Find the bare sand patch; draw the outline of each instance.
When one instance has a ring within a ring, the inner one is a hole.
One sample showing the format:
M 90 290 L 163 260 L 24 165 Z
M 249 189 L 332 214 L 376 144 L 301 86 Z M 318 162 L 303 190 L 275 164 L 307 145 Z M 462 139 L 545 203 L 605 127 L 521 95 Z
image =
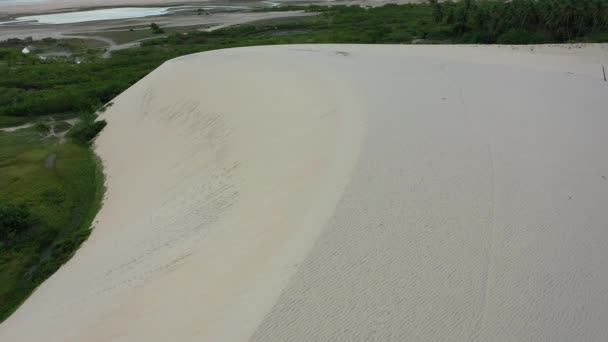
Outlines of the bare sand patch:
M 601 341 L 608 333 L 608 269 L 605 264 L 608 248 L 608 186 L 607 83 L 602 80 L 601 65 L 606 56 L 603 44 L 583 47 L 574 53 L 567 47 L 541 47 L 535 51 L 508 47 L 430 46 L 296 45 L 229 49 L 182 57 L 168 62 L 119 96 L 103 116 L 109 123 L 95 144 L 106 168 L 108 192 L 92 234 L 73 259 L 48 280 L 0 328 L 1 341 L 477 341 Z

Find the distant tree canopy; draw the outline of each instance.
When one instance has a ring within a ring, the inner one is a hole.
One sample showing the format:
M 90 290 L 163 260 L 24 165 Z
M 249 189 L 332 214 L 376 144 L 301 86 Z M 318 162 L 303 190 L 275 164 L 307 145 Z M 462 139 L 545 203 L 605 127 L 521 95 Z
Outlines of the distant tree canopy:
M 455 35 L 468 35 L 470 41 L 485 43 L 509 43 L 514 44 L 552 41 L 557 42 L 565 42 L 583 36 L 599 32 L 605 32 L 608 28 L 608 0 L 523 0 L 501 1 L 479 1 L 469 0 L 440 2 L 436 0 L 431 0 L 433 16 L 436 23 L 451 25 Z
M 154 34 L 161 34 L 165 32 L 159 25 L 155 23 L 151 23 L 150 26 L 151 29 Z

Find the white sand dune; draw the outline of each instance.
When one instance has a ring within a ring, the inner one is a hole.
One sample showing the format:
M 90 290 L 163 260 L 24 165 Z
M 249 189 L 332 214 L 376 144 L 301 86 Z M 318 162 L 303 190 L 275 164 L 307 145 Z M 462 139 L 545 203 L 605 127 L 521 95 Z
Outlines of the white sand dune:
M 0 328 L 0 341 L 521 341 L 604 341 L 608 333 L 608 87 L 600 71 L 608 56 L 606 46 L 513 48 L 509 47 L 300 45 L 230 49 L 183 57 L 167 63 L 115 99 L 115 103 L 103 116 L 109 123 L 95 145 L 107 171 L 107 195 L 91 236 L 72 260 L 47 281 Z

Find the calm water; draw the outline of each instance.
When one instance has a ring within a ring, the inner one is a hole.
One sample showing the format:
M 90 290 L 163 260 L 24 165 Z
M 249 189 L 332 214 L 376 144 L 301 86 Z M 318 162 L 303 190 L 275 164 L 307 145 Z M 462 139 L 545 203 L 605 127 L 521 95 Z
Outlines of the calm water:
M 94 10 L 53 14 L 25 16 L 16 18 L 15 21 L 21 22 L 25 21 L 30 22 L 35 22 L 43 24 L 61 24 L 83 22 L 100 20 L 123 19 L 162 15 L 168 13 L 170 8 L 166 7 L 162 8 L 144 8 L 127 7 L 123 8 L 118 8 Z
M 194 8 L 235 10 L 240 9 L 247 9 L 247 7 L 237 6 L 179 6 L 177 7 L 125 7 L 104 9 L 84 11 L 49 14 L 44 14 L 18 17 L 10 21 L 0 21 L 0 25 L 13 23 L 26 22 L 45 24 L 63 24 L 104 20 L 110 20 L 134 18 L 163 15 L 172 12 L 186 10 L 190 10 Z M 0 0 L 0 5 L 4 3 L 31 2 L 33 0 Z

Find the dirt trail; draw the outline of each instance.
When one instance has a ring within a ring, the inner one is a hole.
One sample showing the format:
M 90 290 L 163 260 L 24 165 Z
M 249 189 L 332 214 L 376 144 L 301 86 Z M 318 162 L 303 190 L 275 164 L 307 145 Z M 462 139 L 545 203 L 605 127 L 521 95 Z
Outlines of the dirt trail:
M 28 123 L 26 124 L 25 124 L 17 126 L 2 128 L 0 128 L 0 132 L 12 132 L 16 131 L 20 129 L 23 129 L 31 127 L 35 124 L 33 123 Z
M 42 136 L 42 139 L 57 138 L 60 144 L 65 142 L 65 138 L 70 129 L 78 122 L 79 118 L 75 118 L 66 120 L 56 121 L 53 117 L 49 117 L 45 122 L 49 126 L 49 130 L 47 134 Z M 18 130 L 33 127 L 37 122 L 31 122 L 22 125 L 10 127 L 0 128 L 0 132 L 14 132 Z M 61 132 L 56 132 L 56 126 L 59 122 L 63 122 L 69 124 L 70 128 L 67 129 Z

